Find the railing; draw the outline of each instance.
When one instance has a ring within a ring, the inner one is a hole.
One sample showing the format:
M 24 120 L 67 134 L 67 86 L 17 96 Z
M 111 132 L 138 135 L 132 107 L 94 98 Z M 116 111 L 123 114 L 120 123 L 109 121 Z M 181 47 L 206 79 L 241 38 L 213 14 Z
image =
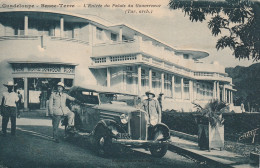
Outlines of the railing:
M 15 35 L 13 36 L 0 36 L 0 41 L 9 40 L 36 40 L 41 36 L 34 36 L 26 35 L 28 36 L 22 35 L 23 36 Z
M 11 40 L 36 40 L 40 38 L 45 38 L 43 37 L 50 38 L 52 40 L 64 41 L 73 42 L 85 44 L 87 44 L 88 46 L 89 42 L 77 39 L 69 38 L 62 37 L 48 36 L 32 35 L 14 35 L 12 36 L 0 36 L 0 41 Z
M 89 42 L 77 39 L 72 38 L 58 37 L 52 36 L 51 39 L 52 40 L 66 41 L 80 43 L 89 45 Z

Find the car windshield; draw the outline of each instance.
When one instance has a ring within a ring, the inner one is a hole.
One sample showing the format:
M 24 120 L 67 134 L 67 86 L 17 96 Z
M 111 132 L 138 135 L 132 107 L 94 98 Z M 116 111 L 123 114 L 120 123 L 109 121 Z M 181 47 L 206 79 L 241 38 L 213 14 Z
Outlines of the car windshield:
M 101 103 L 102 104 L 119 104 L 124 105 L 133 106 L 137 105 L 138 97 L 136 96 L 128 95 L 118 94 L 104 93 L 100 93 L 99 95 Z

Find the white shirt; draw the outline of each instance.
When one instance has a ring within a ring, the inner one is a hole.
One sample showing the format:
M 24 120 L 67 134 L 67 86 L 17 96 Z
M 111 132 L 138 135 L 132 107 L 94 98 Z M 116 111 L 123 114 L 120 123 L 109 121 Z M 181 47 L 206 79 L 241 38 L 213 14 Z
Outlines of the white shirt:
M 3 94 L 4 100 L 4 104 L 5 106 L 16 107 L 16 103 L 19 99 L 18 94 L 14 92 L 8 93 L 10 92 L 4 92 Z

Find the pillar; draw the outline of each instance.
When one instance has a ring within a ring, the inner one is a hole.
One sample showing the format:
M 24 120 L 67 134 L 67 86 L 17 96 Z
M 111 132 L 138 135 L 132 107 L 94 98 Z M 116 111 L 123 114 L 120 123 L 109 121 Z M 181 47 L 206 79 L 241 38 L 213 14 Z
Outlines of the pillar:
M 60 18 L 60 37 L 63 37 L 64 35 L 64 18 Z
M 162 72 L 161 75 L 161 92 L 164 93 L 164 72 Z
M 228 92 L 226 88 L 225 93 L 225 102 L 228 102 L 227 95 L 228 97 Z
M 28 35 L 28 16 L 24 16 L 24 35 Z
M 197 89 L 197 84 L 198 86 L 197 82 L 193 82 L 193 89 L 194 87 L 193 92 L 193 100 L 197 100 L 197 94 L 198 96 Z M 195 91 L 194 92 L 194 90 L 195 90 Z
M 228 103 L 231 104 L 231 91 L 229 89 L 229 98 Z
M 225 102 L 225 85 L 223 85 L 222 96 L 222 101 Z
M 231 93 L 230 94 L 231 104 L 233 104 L 233 93 L 234 92 L 230 91 Z
M 141 95 L 141 65 L 138 65 L 138 95 Z
M 184 100 L 184 84 L 183 80 L 185 79 L 181 78 L 181 100 Z
M 29 95 L 28 82 L 28 78 L 24 78 L 24 111 L 28 111 L 29 107 L 28 109 L 29 105 Z
M 152 69 L 149 69 L 149 89 L 152 89 Z
M 216 91 L 216 81 L 214 81 L 213 92 L 213 99 L 216 99 L 217 98 Z
M 120 27 L 119 32 L 119 41 L 122 41 L 123 34 L 122 29 L 122 27 Z
M 191 80 L 189 80 L 189 98 L 192 103 L 193 100 L 193 81 Z
M 219 81 L 217 81 L 216 84 L 216 90 L 217 94 L 216 92 L 217 98 L 217 100 L 220 100 L 220 94 Z
M 107 87 L 110 87 L 111 83 L 111 77 L 110 68 L 107 68 Z
M 172 75 L 172 98 L 174 98 L 175 92 L 175 77 L 176 76 Z

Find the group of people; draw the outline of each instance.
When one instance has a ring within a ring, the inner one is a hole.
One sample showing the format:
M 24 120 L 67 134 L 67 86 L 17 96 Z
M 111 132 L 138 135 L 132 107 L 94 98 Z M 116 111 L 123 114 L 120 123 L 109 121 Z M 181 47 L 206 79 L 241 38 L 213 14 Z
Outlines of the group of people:
M 49 102 L 49 114 L 52 118 L 53 132 L 53 136 L 55 141 L 58 142 L 58 127 L 62 116 L 68 116 L 68 129 L 72 129 L 74 124 L 74 113 L 70 111 L 68 107 L 66 105 L 66 99 L 70 100 L 75 101 L 75 98 L 72 97 L 63 92 L 64 90 L 64 85 L 61 81 L 57 85 L 57 92 L 53 92 L 50 97 Z M 7 126 L 10 119 L 11 121 L 11 135 L 15 135 L 16 133 L 16 117 L 20 118 L 20 109 L 21 105 L 22 97 L 20 93 L 14 91 L 14 87 L 17 86 L 12 82 L 14 81 L 10 81 L 6 84 L 3 85 L 7 87 L 7 92 L 4 92 L 3 94 L 1 106 L 2 124 L 2 133 L 4 137 L 6 136 L 7 132 Z
M 60 82 L 57 85 L 57 90 L 51 93 L 48 104 L 49 115 L 52 119 L 53 131 L 53 137 L 55 142 L 59 142 L 58 134 L 58 130 L 59 124 L 63 116 L 66 116 L 68 119 L 68 128 L 66 129 L 73 130 L 74 128 L 74 119 L 75 115 L 66 105 L 66 100 L 68 99 L 72 101 L 77 101 L 76 99 L 63 92 L 65 88 L 64 83 Z M 7 87 L 8 91 L 3 93 L 1 108 L 2 122 L 2 132 L 5 137 L 6 135 L 6 131 L 8 122 L 10 117 L 11 120 L 11 135 L 15 135 L 16 127 L 16 117 L 19 107 L 17 111 L 17 105 L 21 99 L 18 93 L 14 92 L 14 83 L 11 81 L 4 85 Z M 147 111 L 149 118 L 148 124 L 155 125 L 160 122 L 161 124 L 162 98 L 163 93 L 160 93 L 157 99 L 155 99 L 155 94 L 152 89 L 146 92 L 147 99 L 143 100 L 142 105 L 142 109 Z

